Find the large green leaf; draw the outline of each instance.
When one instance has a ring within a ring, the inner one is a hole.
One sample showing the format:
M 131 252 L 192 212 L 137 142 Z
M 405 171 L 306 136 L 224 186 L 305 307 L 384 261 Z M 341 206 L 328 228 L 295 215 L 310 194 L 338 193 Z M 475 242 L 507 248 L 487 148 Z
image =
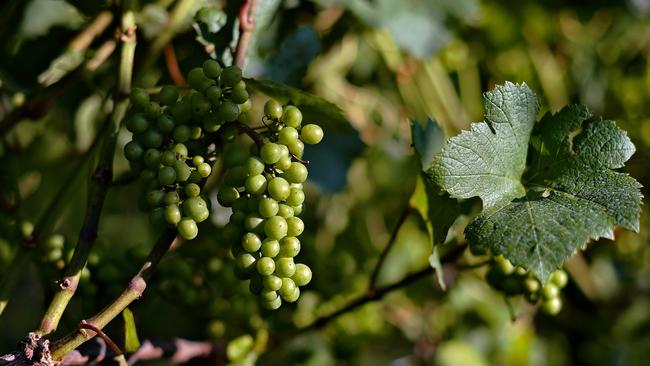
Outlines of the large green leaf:
M 295 105 L 302 111 L 304 123 L 315 123 L 320 125 L 328 132 L 333 132 L 343 134 L 348 134 L 354 131 L 341 109 L 333 103 L 329 102 L 322 98 L 295 88 L 269 80 L 250 79 L 246 79 L 247 85 L 254 89 L 267 95 L 277 100 L 282 103 Z
M 456 197 L 465 198 L 479 196 L 483 201 L 483 212 L 467 226 L 466 235 L 470 244 L 489 248 L 496 254 L 502 254 L 512 262 L 530 270 L 543 281 L 578 249 L 591 239 L 602 237 L 613 237 L 613 228 L 617 226 L 638 231 L 641 199 L 640 184 L 626 174 L 612 171 L 622 167 L 635 151 L 634 146 L 626 134 L 611 121 L 591 121 L 589 111 L 583 106 L 568 106 L 555 115 L 547 114 L 532 131 L 537 104 L 536 98 L 525 85 L 507 84 L 485 95 L 486 122 L 473 124 L 471 132 L 464 132 L 450 140 L 447 147 L 437 156 L 429 172 L 430 178 Z M 529 166 L 525 166 L 531 132 Z

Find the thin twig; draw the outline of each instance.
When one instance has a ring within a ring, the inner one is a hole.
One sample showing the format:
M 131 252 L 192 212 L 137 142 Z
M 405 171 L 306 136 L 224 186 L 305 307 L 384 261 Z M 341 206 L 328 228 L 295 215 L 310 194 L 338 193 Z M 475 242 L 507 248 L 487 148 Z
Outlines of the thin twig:
M 123 354 L 122 350 L 112 341 L 113 340 L 101 330 L 94 325 L 89 323 L 84 320 L 78 325 L 77 330 L 88 329 L 96 333 L 100 337 L 101 337 L 108 346 L 114 352 L 116 356 Z
M 385 261 L 395 242 L 399 231 L 403 224 L 411 213 L 412 209 L 410 205 L 407 205 L 402 212 L 391 234 L 390 238 L 388 242 L 381 253 L 377 263 L 374 268 L 370 276 L 369 285 L 369 289 L 374 289 L 376 286 L 377 279 Z
M 256 0 L 245 0 L 240 9 L 239 16 L 240 28 L 241 32 L 235 55 L 235 65 L 243 69 L 245 63 L 247 50 L 253 33 L 255 24 L 254 13 Z
M 58 282 L 59 288 L 51 302 L 41 322 L 38 333 L 44 335 L 54 332 L 69 302 L 75 294 L 83 268 L 85 267 L 88 256 L 96 240 L 99 222 L 105 199 L 112 182 L 113 171 L 112 167 L 118 133 L 128 105 L 127 97 L 131 89 L 132 70 L 136 43 L 135 32 L 135 18 L 133 12 L 127 11 L 122 15 L 122 34 L 120 38 L 123 43 L 122 48 L 117 83 L 114 95 L 114 107 L 110 117 L 111 130 L 107 134 L 100 155 L 98 163 L 91 180 L 88 205 L 85 218 L 80 232 L 78 242 L 63 279 Z
M 164 52 L 164 56 L 166 65 L 170 76 L 176 85 L 180 86 L 187 85 L 187 82 L 182 73 L 179 66 L 174 48 L 171 41 L 165 45 Z
M 147 286 L 147 282 L 160 261 L 173 243 L 177 233 L 176 230 L 167 229 L 160 237 L 147 258 L 136 275 L 132 278 L 127 287 L 117 299 L 93 317 L 86 321 L 101 330 L 104 327 L 113 319 L 117 316 L 130 304 L 141 297 Z M 50 349 L 54 360 L 59 360 L 69 352 L 75 349 L 80 345 L 95 335 L 89 332 L 75 331 L 68 335 L 53 344 Z

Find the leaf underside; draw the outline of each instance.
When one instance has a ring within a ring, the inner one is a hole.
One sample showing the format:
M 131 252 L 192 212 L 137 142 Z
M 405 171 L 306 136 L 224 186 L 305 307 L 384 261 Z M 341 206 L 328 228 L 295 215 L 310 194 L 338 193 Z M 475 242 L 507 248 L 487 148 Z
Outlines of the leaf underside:
M 613 238 L 613 228 L 618 226 L 638 232 L 641 199 L 640 184 L 629 175 L 613 171 L 622 167 L 636 150 L 624 131 L 620 130 L 613 121 L 591 120 L 591 115 L 585 106 L 568 106 L 555 114 L 546 114 L 538 124 L 534 122 L 538 109 L 537 99 L 525 84 L 518 85 L 508 83 L 484 94 L 486 121 L 473 124 L 471 129 L 449 140 L 448 144 L 436 157 L 427 175 L 455 198 L 481 197 L 484 211 L 467 226 L 465 233 L 470 244 L 490 248 L 494 254 L 502 254 L 514 264 L 528 269 L 543 281 L 578 249 L 591 239 L 603 237 Z

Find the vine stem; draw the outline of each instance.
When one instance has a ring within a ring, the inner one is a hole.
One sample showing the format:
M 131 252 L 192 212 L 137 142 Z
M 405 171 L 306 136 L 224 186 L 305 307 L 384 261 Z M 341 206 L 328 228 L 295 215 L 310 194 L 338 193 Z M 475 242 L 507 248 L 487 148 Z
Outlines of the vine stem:
M 91 324 L 98 329 L 105 327 L 111 320 L 117 316 L 131 303 L 141 297 L 146 288 L 149 279 L 152 273 L 162 258 L 175 240 L 177 232 L 171 229 L 167 229 L 160 237 L 138 272 L 130 281 L 127 287 L 118 298 L 94 316 L 86 320 L 86 324 Z M 83 343 L 96 335 L 94 331 L 88 331 L 84 329 L 78 329 L 61 339 L 55 342 L 50 348 L 54 360 L 59 360 L 69 352 L 75 349 Z
M 135 27 L 135 18 L 133 12 L 127 11 L 122 14 L 122 46 L 117 85 L 114 94 L 115 105 L 110 118 L 111 129 L 104 141 L 97 166 L 91 180 L 88 204 L 84 220 L 72 258 L 64 276 L 58 283 L 59 287 L 44 316 L 37 333 L 44 335 L 54 332 L 70 300 L 75 294 L 83 268 L 85 267 L 88 256 L 96 240 L 99 222 L 104 202 L 112 181 L 112 167 L 116 144 L 117 136 L 128 106 L 128 97 L 131 87 L 133 64 L 136 44 Z
M 253 33 L 255 24 L 254 13 L 256 0 L 244 0 L 239 13 L 239 18 L 241 33 L 239 41 L 237 46 L 235 58 L 235 65 L 243 69 L 245 62 L 247 50 Z
M 165 61 L 167 68 L 169 74 L 172 79 L 176 85 L 181 86 L 187 85 L 187 82 L 184 77 L 180 69 L 177 59 L 174 47 L 171 41 L 165 45 L 164 51 Z
M 375 289 L 378 276 L 388 255 L 396 241 L 397 235 L 401 227 L 411 213 L 412 209 L 411 205 L 407 205 L 402 212 L 395 227 L 392 232 L 389 240 L 387 244 L 381 253 L 377 263 L 374 268 L 371 274 L 369 282 L 369 289 Z
M 392 284 L 375 288 L 369 288 L 365 293 L 351 301 L 346 305 L 339 309 L 327 315 L 318 318 L 308 325 L 302 328 L 297 329 L 296 332 L 298 334 L 321 328 L 340 316 L 358 308 L 368 303 L 380 300 L 387 294 L 391 292 L 409 285 L 425 277 L 434 273 L 434 267 L 428 266 L 420 270 L 406 276 L 400 280 Z M 456 245 L 443 256 L 442 263 L 451 263 L 456 261 L 465 249 L 465 245 Z

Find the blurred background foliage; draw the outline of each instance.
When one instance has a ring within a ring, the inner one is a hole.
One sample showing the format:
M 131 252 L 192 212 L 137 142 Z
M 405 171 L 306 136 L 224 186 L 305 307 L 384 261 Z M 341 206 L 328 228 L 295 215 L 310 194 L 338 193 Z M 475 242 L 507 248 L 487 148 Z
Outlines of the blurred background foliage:
M 638 150 L 626 169 L 646 187 L 650 184 L 650 6 L 649 0 L 607 1 L 419 0 L 257 0 L 256 30 L 244 74 L 271 79 L 312 92 L 342 107 L 354 132 L 338 134 L 326 130 L 324 144 L 306 149 L 307 159 L 311 161 L 302 260 L 313 269 L 314 279 L 296 305 L 271 313 L 262 311 L 242 283 L 234 277 L 227 247 L 219 241 L 229 213 L 218 206 L 196 240 L 178 245 L 166 258 L 143 299 L 132 306 L 140 337 L 180 337 L 218 342 L 234 363 L 325 365 L 389 364 L 394 365 L 645 365 L 650 355 L 650 276 L 649 217 L 643 214 L 640 233 L 619 232 L 615 241 L 601 240 L 567 263 L 571 281 L 563 293 L 565 307 L 557 317 L 546 316 L 524 302 L 511 302 L 517 320 L 512 321 L 505 300 L 483 281 L 484 268 L 460 271 L 455 266 L 444 266 L 446 292 L 432 275 L 337 319 L 318 331 L 295 334 L 295 329 L 339 308 L 366 290 L 370 274 L 416 184 L 419 166 L 411 146 L 409 118 L 435 117 L 449 138 L 482 118 L 481 92 L 507 80 L 527 83 L 541 98 L 544 111 L 557 111 L 567 103 L 581 103 L 627 130 Z M 57 100 L 35 116 L 37 121 L 22 120 L 0 142 L 1 225 L 0 230 L 0 273 L 6 266 L 17 244 L 21 219 L 37 223 L 54 197 L 60 197 L 56 212 L 45 219 L 40 233 L 65 236 L 64 259 L 73 248 L 83 217 L 95 137 L 110 106 L 110 92 L 115 79 L 114 35 L 115 21 L 108 2 L 76 0 L 3 1 L 0 7 L 0 117 L 5 118 L 22 105 L 43 97 Z M 164 46 L 171 41 L 182 70 L 199 65 L 209 53 L 228 59 L 222 52 L 231 38 L 240 2 L 199 0 L 138 1 L 138 39 L 135 86 L 148 87 L 172 83 L 162 54 Z M 137 184 L 124 184 L 111 189 L 103 212 L 98 241 L 78 293 L 63 317 L 60 335 L 100 309 L 118 294 L 144 258 L 158 232 L 137 209 Z M 23 334 L 36 327 L 65 261 L 48 261 L 44 252 L 26 271 L 0 323 L 0 348 L 8 351 Z M 389 284 L 426 265 L 431 249 L 424 224 L 417 215 L 410 215 L 399 232 L 396 243 L 379 275 L 380 284 Z M 192 26 L 195 12 L 204 6 L 222 8 L 230 17 L 218 12 L 205 14 Z M 94 39 L 77 38 L 91 23 L 98 27 Z M 117 318 L 106 331 L 119 339 L 123 331 Z M 118 180 L 128 166 L 120 153 L 115 164 Z M 460 216 L 451 232 L 460 233 L 467 218 Z M 265 97 L 257 94 L 254 103 L 259 109 Z M 219 184 L 213 181 L 213 202 Z M 475 260 L 466 252 L 461 261 Z

